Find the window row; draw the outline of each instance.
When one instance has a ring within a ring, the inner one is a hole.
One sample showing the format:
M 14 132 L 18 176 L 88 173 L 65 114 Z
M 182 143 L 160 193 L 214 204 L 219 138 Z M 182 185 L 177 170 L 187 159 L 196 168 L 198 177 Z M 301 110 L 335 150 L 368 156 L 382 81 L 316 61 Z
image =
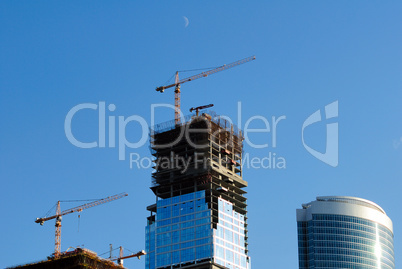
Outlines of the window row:
M 188 262 L 201 259 L 210 258 L 212 257 L 212 245 L 206 245 L 204 246 L 196 247 L 165 253 L 161 254 L 157 254 L 156 259 L 156 263 L 157 267 L 170 265 L 173 264 L 177 264 L 185 262 Z
M 159 200 L 158 202 L 157 200 L 157 206 L 158 208 L 163 206 L 175 204 L 182 202 L 185 202 L 197 199 L 204 198 L 205 196 L 205 191 L 203 190 L 204 191 L 200 191 L 186 194 L 169 198 Z

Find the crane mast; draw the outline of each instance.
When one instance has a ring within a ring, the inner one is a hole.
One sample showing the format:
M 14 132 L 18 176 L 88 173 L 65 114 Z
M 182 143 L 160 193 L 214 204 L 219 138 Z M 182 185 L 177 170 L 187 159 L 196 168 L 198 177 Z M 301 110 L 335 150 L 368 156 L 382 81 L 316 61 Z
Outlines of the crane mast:
M 60 206 L 60 201 L 57 202 L 56 210 L 56 214 L 50 217 L 38 218 L 35 221 L 35 223 L 40 223 L 42 226 L 46 221 L 50 220 L 55 219 L 55 248 L 54 257 L 57 258 L 60 256 L 61 250 L 61 224 L 62 216 L 76 212 L 81 212 L 82 210 L 90 208 L 99 205 L 119 199 L 128 196 L 127 192 L 111 196 L 88 203 L 76 207 L 61 211 Z
M 61 251 L 61 221 L 62 219 L 61 214 L 60 201 L 58 201 L 57 204 L 56 212 L 55 231 L 55 256 L 57 259 Z M 39 222 L 41 223 L 42 226 L 43 224 L 43 222 Z
M 181 87 L 179 81 L 179 75 L 178 71 L 176 71 L 175 78 L 175 124 L 178 124 L 180 119 L 181 98 L 181 94 L 180 89 Z
M 164 92 L 164 90 L 175 86 L 175 124 L 179 124 L 180 122 L 180 102 L 181 104 L 180 96 L 181 92 L 180 87 L 181 89 L 181 84 L 201 78 L 206 77 L 215 73 L 229 69 L 234 67 L 251 61 L 256 59 L 256 57 L 255 56 L 251 56 L 235 62 L 229 64 L 223 65 L 217 68 L 204 72 L 179 80 L 179 72 L 177 71 L 175 75 L 175 83 L 169 85 L 157 87 L 156 90 L 162 93 Z

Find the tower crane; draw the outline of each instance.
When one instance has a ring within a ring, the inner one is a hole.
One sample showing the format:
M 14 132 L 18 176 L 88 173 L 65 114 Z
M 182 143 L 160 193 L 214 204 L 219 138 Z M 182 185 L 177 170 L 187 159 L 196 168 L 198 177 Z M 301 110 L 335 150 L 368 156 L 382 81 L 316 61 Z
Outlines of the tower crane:
M 208 104 L 210 105 L 207 105 L 195 107 L 190 108 L 190 110 L 188 111 L 193 112 L 195 109 L 196 113 L 197 118 L 199 114 L 199 110 L 200 110 L 212 107 L 215 105 L 211 104 Z
M 179 80 L 179 71 L 176 71 L 175 76 L 175 83 L 169 85 L 157 87 L 156 90 L 162 93 L 164 92 L 164 90 L 175 86 L 175 124 L 179 124 L 180 122 L 180 118 L 179 114 L 180 110 L 180 104 L 181 102 L 180 97 L 181 89 L 180 91 L 181 85 L 181 84 L 197 79 L 202 78 L 215 73 L 243 64 L 251 61 L 256 59 L 255 55 L 241 60 L 212 69 L 208 71 L 204 72 Z
M 61 200 L 57 202 L 56 213 L 55 215 L 49 217 L 39 218 L 35 219 L 35 223 L 39 223 L 42 225 L 49 220 L 56 219 L 55 224 L 55 248 L 54 257 L 57 258 L 60 256 L 61 250 L 61 224 L 62 216 L 76 212 L 81 212 L 82 210 L 90 208 L 99 205 L 119 199 L 128 196 L 126 192 L 119 194 L 111 196 L 101 199 L 72 208 L 62 211 L 61 212 L 60 205 Z
M 126 259 L 134 257 L 137 257 L 138 259 L 142 258 L 140 257 L 147 254 L 144 250 L 142 250 L 134 254 L 129 255 L 125 256 L 123 254 L 123 248 L 124 247 L 120 246 L 119 257 L 117 258 L 113 258 L 109 260 L 114 261 L 118 260 L 117 261 L 119 265 L 123 265 L 123 260 Z

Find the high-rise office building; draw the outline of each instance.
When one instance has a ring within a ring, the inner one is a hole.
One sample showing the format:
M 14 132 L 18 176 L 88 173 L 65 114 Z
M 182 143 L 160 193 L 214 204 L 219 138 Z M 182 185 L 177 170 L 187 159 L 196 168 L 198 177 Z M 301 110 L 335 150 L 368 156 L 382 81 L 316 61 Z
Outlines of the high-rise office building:
M 248 255 L 247 230 L 247 207 L 244 188 L 248 185 L 242 178 L 242 160 L 243 138 L 241 132 L 237 127 L 210 112 L 195 116 L 187 116 L 179 125 L 173 121 L 157 125 L 151 130 L 151 151 L 155 159 L 155 164 L 151 189 L 156 197 L 156 203 L 147 207 L 151 215 L 147 218 L 146 235 L 146 269 L 167 268 L 183 268 L 212 269 L 217 268 L 250 269 L 250 259 Z
M 299 256 L 299 269 L 312 268 L 329 268 L 394 269 L 393 225 L 391 220 L 380 206 L 370 201 L 360 198 L 340 196 L 328 196 L 326 197 L 317 197 L 316 201 L 301 205 L 303 209 L 297 209 L 298 244 Z

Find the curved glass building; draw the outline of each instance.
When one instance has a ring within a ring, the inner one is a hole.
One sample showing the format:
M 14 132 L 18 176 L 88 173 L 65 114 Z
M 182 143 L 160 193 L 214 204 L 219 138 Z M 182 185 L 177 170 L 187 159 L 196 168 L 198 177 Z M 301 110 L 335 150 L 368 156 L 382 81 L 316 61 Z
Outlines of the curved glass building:
M 392 221 L 381 207 L 370 201 L 360 198 L 340 196 L 328 196 L 324 197 L 317 197 L 316 201 L 301 205 L 303 209 L 297 209 L 298 244 L 299 258 L 299 269 L 308 269 L 328 268 L 394 269 L 395 265 L 394 261 L 393 228 Z

